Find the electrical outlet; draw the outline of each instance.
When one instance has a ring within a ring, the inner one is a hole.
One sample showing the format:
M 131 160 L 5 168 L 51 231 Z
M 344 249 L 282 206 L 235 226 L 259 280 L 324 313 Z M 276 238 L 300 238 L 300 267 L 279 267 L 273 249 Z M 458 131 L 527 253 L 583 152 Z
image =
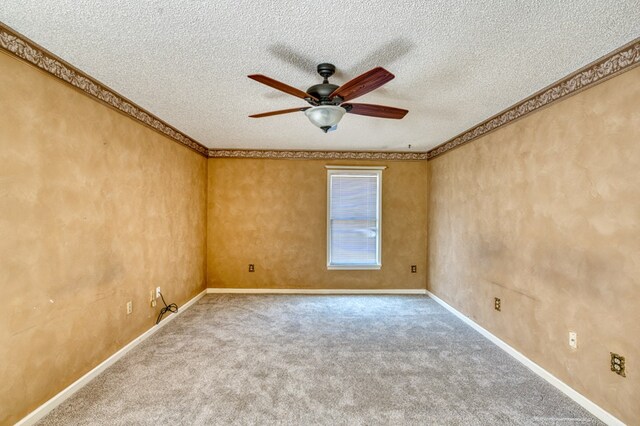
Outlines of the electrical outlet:
M 569 332 L 569 346 L 574 349 L 577 349 L 577 333 L 575 332 Z
M 417 265 L 411 265 L 411 273 L 417 273 Z
M 255 272 L 255 269 L 254 264 L 249 264 L 248 271 L 251 272 Z
M 128 301 L 126 305 L 127 311 L 127 315 L 131 314 L 133 309 L 132 306 L 132 301 Z
M 155 294 L 155 298 L 157 299 L 161 297 L 161 287 L 157 286 L 159 287 L 156 287 Z
M 625 357 L 615 353 L 612 352 L 610 353 L 611 357 L 611 371 L 612 371 L 619 375 L 623 377 L 626 377 L 625 368 Z
M 496 311 L 501 311 L 501 299 L 496 297 L 494 299 L 494 307 Z

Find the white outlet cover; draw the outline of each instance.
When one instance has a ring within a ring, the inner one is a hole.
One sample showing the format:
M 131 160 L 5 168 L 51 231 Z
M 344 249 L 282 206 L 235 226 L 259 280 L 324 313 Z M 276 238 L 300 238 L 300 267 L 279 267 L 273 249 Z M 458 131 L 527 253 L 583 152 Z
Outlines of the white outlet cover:
M 160 298 L 161 291 L 161 287 L 156 287 L 156 291 L 155 295 L 156 299 Z
M 577 349 L 577 333 L 575 332 L 569 332 L 569 346 L 575 349 Z

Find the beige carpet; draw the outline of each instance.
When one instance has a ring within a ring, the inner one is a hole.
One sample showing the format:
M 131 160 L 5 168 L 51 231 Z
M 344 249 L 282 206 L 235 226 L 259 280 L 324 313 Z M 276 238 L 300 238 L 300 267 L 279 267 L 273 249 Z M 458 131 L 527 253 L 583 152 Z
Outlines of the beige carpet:
M 209 295 L 135 349 L 42 420 L 42 425 L 143 425 L 150 424 L 333 425 L 421 424 L 436 425 L 541 425 L 600 424 L 595 418 L 426 296 L 308 296 L 286 295 Z

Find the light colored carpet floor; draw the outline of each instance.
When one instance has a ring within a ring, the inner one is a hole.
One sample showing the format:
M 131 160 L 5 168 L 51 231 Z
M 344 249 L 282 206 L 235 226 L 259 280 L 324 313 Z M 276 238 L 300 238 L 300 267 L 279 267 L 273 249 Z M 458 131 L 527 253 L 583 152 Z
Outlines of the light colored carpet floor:
M 374 425 L 378 424 L 465 425 L 538 425 L 601 424 L 594 417 L 426 296 L 217 295 L 208 295 L 99 376 L 42 420 L 41 425 L 143 425 L 147 424 L 222 425 L 232 424 L 251 425 Z

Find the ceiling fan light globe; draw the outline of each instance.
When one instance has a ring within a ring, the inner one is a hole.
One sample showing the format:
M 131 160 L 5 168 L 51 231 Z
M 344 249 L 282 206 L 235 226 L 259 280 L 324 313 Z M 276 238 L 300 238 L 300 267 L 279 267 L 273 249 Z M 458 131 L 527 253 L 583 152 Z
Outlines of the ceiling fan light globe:
M 305 114 L 311 123 L 320 128 L 329 128 L 337 125 L 346 112 L 345 108 L 333 105 L 321 105 L 306 110 Z

